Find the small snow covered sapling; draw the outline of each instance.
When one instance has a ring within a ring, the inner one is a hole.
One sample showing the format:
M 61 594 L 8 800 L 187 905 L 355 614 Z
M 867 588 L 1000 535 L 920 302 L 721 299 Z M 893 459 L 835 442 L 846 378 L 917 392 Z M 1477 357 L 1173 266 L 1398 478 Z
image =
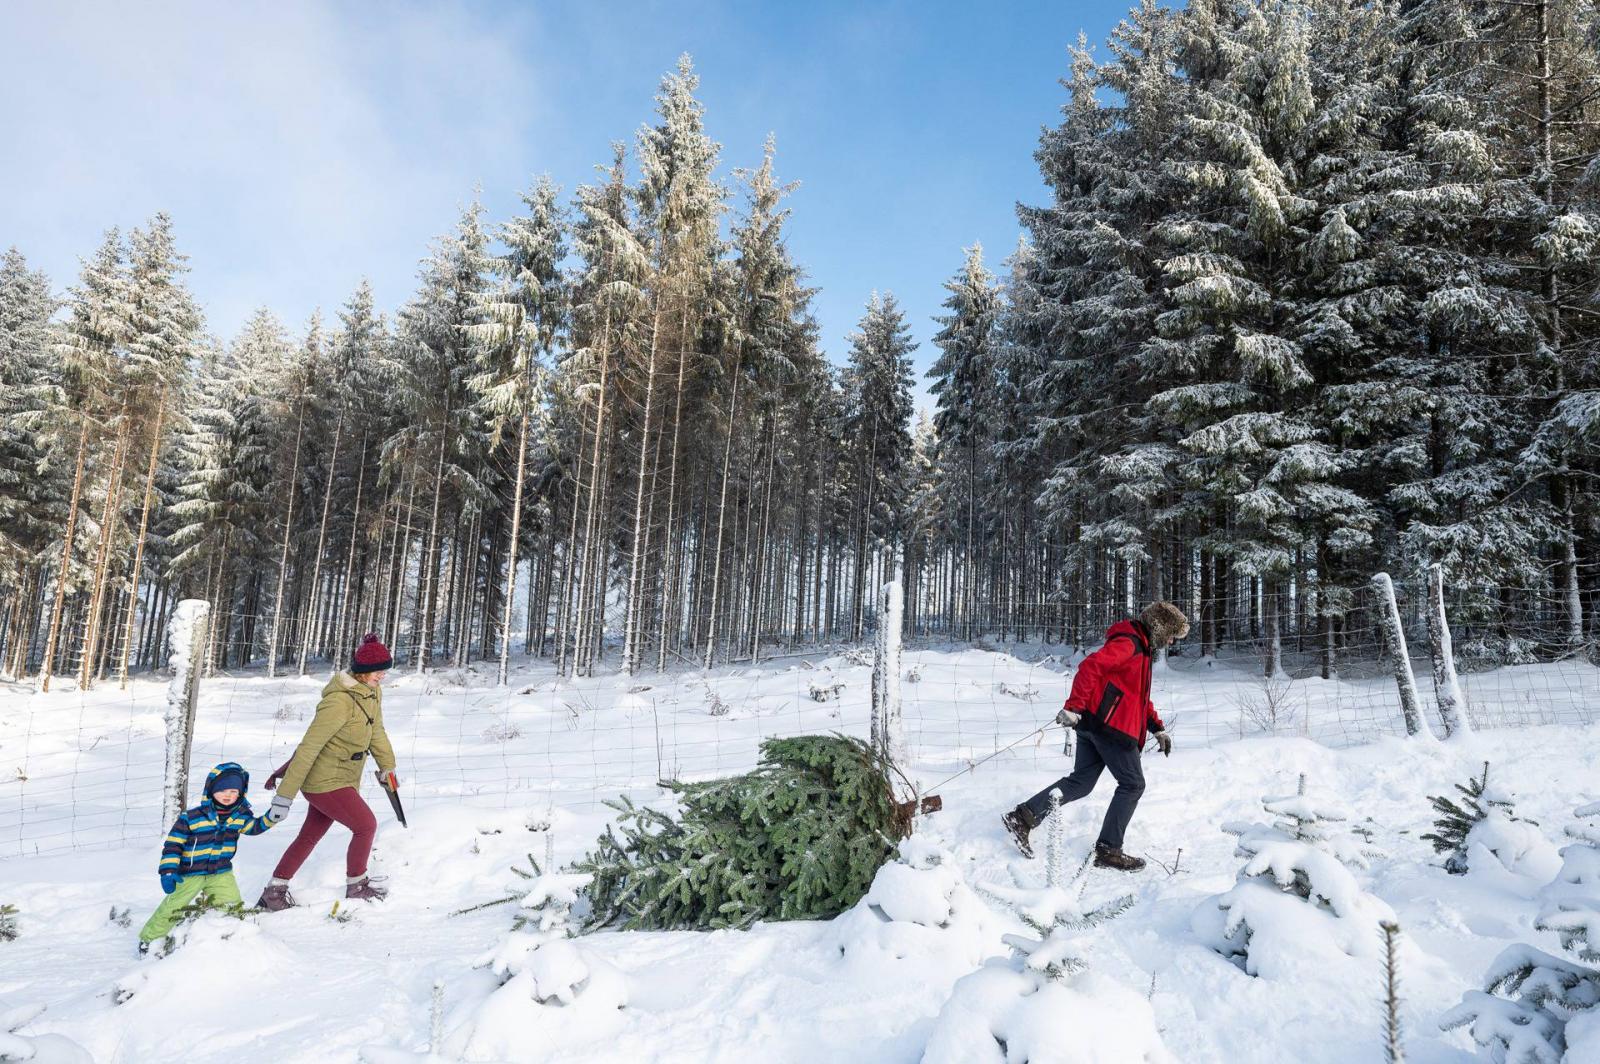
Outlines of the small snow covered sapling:
M 1432 806 L 1440 815 L 1435 821 L 1435 831 L 1422 836 L 1423 840 L 1431 842 L 1437 853 L 1446 854 L 1445 869 L 1452 874 L 1465 874 L 1468 870 L 1468 841 L 1473 829 L 1490 815 L 1492 810 L 1499 809 L 1510 819 L 1512 804 L 1509 798 L 1491 795 L 1488 785 L 1490 763 L 1485 761 L 1481 777 L 1469 777 L 1467 783 L 1453 785 L 1462 797 L 1459 801 L 1446 796 L 1428 796 Z
M 516 868 L 511 869 L 528 881 L 519 902 L 519 910 L 513 920 L 513 929 L 558 934 L 562 937 L 573 937 L 577 932 L 571 925 L 573 910 L 582 892 L 592 879 L 588 874 L 564 872 L 554 868 L 548 852 L 543 867 L 529 855 L 529 863 L 534 874 L 530 876 Z
M 1010 956 L 990 958 L 979 970 L 959 980 L 936 1019 L 922 1064 L 1000 1064 L 1004 1062 L 1084 1062 L 1095 1061 L 1164 1062 L 1172 1059 L 1162 1045 L 1151 1004 L 1145 996 L 1091 971 L 1084 933 L 1130 910 L 1135 896 L 1127 894 L 1088 908 L 1081 897 L 1093 862 L 1088 858 L 1068 877 L 1059 853 L 1044 887 L 979 885 L 976 891 L 1015 915 L 1031 933 L 1002 936 Z
M 522 881 L 501 897 L 450 913 L 456 916 L 514 902 L 518 903 L 518 911 L 513 920 L 513 931 L 531 930 L 541 932 L 557 932 L 556 937 L 572 937 L 577 933 L 570 925 L 573 909 L 591 877 L 587 874 L 571 873 L 554 868 L 552 837 L 546 833 L 546 859 L 542 863 L 529 853 L 527 870 L 512 864 L 510 871 Z
M 1398 923 L 1386 920 L 1380 926 L 1384 944 L 1384 1040 L 1386 1064 L 1404 1064 L 1403 1038 L 1400 1017 L 1398 958 L 1397 946 L 1400 930 Z
M 1395 920 L 1387 904 L 1361 890 L 1350 870 L 1366 868 L 1371 857 L 1381 856 L 1364 841 L 1338 829 L 1346 814 L 1333 802 L 1307 793 L 1303 775 L 1295 795 L 1262 798 L 1263 807 L 1278 818 L 1270 824 L 1225 824 L 1222 830 L 1239 838 L 1237 853 L 1247 859 L 1234 888 L 1203 903 L 1192 920 L 1194 931 L 1214 949 L 1252 975 L 1297 977 L 1306 967 L 1343 957 L 1371 954 L 1381 922 Z
M 18 915 L 19 911 L 15 906 L 8 904 L 0 904 L 0 942 L 14 941 L 19 935 Z
M 1577 808 L 1580 823 L 1566 829 L 1575 842 L 1561 850 L 1562 869 L 1541 894 L 1542 906 L 1534 925 L 1537 930 L 1555 933 L 1562 949 L 1574 958 L 1569 960 L 1525 943 L 1506 948 L 1486 971 L 1483 991 L 1471 991 L 1440 1020 L 1445 1030 L 1468 1026 L 1474 1040 L 1497 1060 L 1533 1062 L 1537 1064 L 1600 1060 L 1600 801 Z
M 976 886 L 977 893 L 1014 914 L 1037 938 L 1008 934 L 1001 939 L 1027 967 L 1059 980 L 1086 967 L 1074 941 L 1079 933 L 1125 913 L 1135 902 L 1134 894 L 1120 896 L 1092 909 L 1083 909 L 1082 896 L 1093 861 L 1093 853 L 1084 858 L 1071 875 L 1067 876 L 1062 806 L 1055 806 L 1046 821 L 1046 882 L 1042 888 L 1021 884 L 1013 870 L 1013 888 L 990 884 Z

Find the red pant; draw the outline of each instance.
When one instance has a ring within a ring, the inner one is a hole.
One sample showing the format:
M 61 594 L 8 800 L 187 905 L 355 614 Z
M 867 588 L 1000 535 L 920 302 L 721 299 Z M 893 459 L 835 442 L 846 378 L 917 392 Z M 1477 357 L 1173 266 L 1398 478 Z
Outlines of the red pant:
M 377 827 L 376 817 L 355 787 L 347 787 L 319 794 L 303 793 L 311 808 L 297 836 L 282 856 L 273 874 L 275 878 L 287 880 L 292 878 L 333 823 L 337 822 L 351 830 L 352 836 L 347 852 L 347 877 L 356 878 L 365 874 Z

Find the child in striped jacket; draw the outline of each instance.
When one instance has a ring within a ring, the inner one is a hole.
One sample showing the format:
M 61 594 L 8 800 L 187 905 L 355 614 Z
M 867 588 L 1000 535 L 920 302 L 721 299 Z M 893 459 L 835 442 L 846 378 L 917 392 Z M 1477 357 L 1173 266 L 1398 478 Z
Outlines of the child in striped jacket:
M 257 835 L 269 829 L 273 823 L 264 817 L 253 816 L 246 795 L 250 775 L 238 763 L 228 762 L 217 765 L 208 775 L 201 803 L 178 816 L 163 844 L 158 874 L 166 896 L 140 932 L 139 953 L 147 953 L 150 943 L 166 936 L 181 919 L 182 909 L 203 895 L 212 906 L 242 907 L 242 899 L 231 868 L 239 835 Z

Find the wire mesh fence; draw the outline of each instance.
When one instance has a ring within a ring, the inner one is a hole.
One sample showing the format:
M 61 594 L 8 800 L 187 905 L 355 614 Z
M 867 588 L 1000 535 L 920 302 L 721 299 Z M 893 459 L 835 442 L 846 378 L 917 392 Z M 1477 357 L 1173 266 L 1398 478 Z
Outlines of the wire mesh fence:
M 384 684 L 384 711 L 408 806 L 419 817 L 436 804 L 592 812 L 619 795 L 640 803 L 666 797 L 660 781 L 709 779 L 753 767 L 765 738 L 829 731 L 869 735 L 873 660 L 869 646 L 764 647 L 756 661 L 624 675 L 614 646 L 591 676 L 563 675 L 551 657 L 515 657 L 510 685 L 496 684 L 497 659 L 422 672 L 396 669 Z M 166 677 L 147 675 L 81 690 L 68 680 L 44 695 L 23 684 L 0 686 L 0 859 L 90 847 L 150 844 L 159 836 L 165 747 Z M 1286 610 L 1274 655 L 1264 627 L 1246 623 L 1203 653 L 1191 637 L 1153 668 L 1153 698 L 1180 747 L 1201 746 L 1260 735 L 1291 735 L 1340 746 L 1407 734 L 1379 604 L 1365 600 L 1333 626 L 1330 670 L 1327 627 L 1311 613 Z M 909 776 L 925 785 L 990 756 L 1049 721 L 1066 697 L 1077 663 L 1100 644 L 1087 625 L 1077 642 L 1062 641 L 1059 626 L 1011 626 L 1005 636 L 980 629 L 960 641 L 936 632 L 907 639 L 899 672 Z M 1452 589 L 1447 601 L 1468 720 L 1481 729 L 1594 723 L 1600 704 L 1600 675 L 1590 645 L 1573 641 L 1567 598 L 1547 589 Z M 263 666 L 216 670 L 203 681 L 193 739 L 191 780 L 221 760 L 239 760 L 258 781 L 291 756 L 335 664 L 313 662 L 309 675 L 266 676 Z M 1442 735 L 1420 582 L 1400 585 L 1398 601 L 1425 717 L 1432 732 Z M 1062 765 L 1062 732 L 1049 729 L 1001 754 L 1002 763 L 1057 771 Z

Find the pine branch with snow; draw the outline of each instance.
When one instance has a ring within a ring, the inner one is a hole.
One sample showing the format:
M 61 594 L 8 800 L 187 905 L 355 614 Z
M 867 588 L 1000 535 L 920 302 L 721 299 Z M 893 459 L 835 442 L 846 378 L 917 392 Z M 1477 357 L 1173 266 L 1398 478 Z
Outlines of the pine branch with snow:
M 1596 831 L 1600 803 L 1589 803 L 1576 810 L 1581 822 L 1567 830 L 1576 841 L 1562 850 L 1563 865 L 1556 878 L 1541 891 L 1542 907 L 1534 923 L 1535 930 L 1555 933 L 1562 948 L 1576 959 L 1562 958 L 1528 943 L 1514 944 L 1501 952 L 1483 976 L 1483 990 L 1471 991 L 1439 1021 L 1444 1030 L 1467 1026 L 1475 1041 L 1500 1059 L 1544 1064 L 1593 1059 L 1600 1045 L 1600 939 L 1600 831 Z

